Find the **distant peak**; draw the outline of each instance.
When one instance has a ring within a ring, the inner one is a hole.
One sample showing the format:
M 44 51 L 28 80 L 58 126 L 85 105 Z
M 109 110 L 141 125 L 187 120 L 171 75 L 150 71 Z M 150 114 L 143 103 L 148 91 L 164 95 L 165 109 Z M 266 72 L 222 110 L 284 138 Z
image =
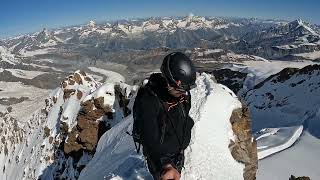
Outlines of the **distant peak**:
M 303 26 L 304 27 L 309 27 L 309 23 L 301 19 L 297 19 L 295 20 L 290 22 L 289 24 L 290 24 L 295 27 Z
M 91 27 L 95 27 L 96 26 L 96 22 L 92 20 L 91 19 L 87 25 L 87 26 Z
M 190 18 L 194 17 L 195 15 L 193 13 L 189 13 L 188 16 Z
M 49 32 L 47 28 L 43 28 L 42 31 L 38 32 L 37 35 L 40 36 L 49 36 L 50 33 Z
M 306 23 L 301 19 L 297 19 L 292 22 L 293 23 L 297 25 L 302 25 Z
M 306 22 L 301 19 L 297 19 L 289 23 L 290 26 L 295 29 L 301 28 L 310 33 L 314 35 L 318 35 L 311 27 L 309 23 Z

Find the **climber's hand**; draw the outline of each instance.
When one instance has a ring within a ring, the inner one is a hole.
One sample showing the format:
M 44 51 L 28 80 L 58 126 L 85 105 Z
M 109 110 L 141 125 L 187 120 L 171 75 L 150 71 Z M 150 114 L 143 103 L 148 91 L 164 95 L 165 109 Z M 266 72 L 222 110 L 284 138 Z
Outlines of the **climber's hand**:
M 160 180 L 180 180 L 180 173 L 171 165 L 169 164 L 165 166 L 164 169 L 163 173 L 161 175 Z

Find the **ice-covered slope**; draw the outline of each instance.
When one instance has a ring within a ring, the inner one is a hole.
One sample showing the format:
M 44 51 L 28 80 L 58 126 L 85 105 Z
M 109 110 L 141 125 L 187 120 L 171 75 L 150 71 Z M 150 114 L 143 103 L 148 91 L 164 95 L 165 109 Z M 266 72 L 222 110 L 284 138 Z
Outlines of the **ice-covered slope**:
M 281 151 L 286 149 L 292 146 L 300 137 L 303 131 L 303 126 L 295 126 L 291 127 L 273 128 L 267 128 L 260 131 L 257 136 L 256 141 L 257 139 L 258 157 L 260 159 L 262 159 Z
M 266 128 L 275 127 L 284 127 L 302 125 L 308 126 L 309 131 L 314 135 L 320 137 L 319 129 L 319 119 L 316 118 L 320 107 L 320 95 L 320 65 L 310 65 L 301 69 L 291 68 L 287 68 L 276 74 L 268 78 L 259 84 L 253 89 L 248 92 L 245 98 L 251 110 L 253 121 L 253 130 L 256 131 Z
M 183 170 L 182 179 L 225 179 L 236 180 L 243 179 L 244 169 L 244 164 L 237 162 L 230 153 L 229 146 L 230 140 L 235 141 L 239 138 L 234 134 L 231 124 L 229 120 L 233 110 L 241 108 L 241 104 L 233 93 L 226 87 L 213 82 L 208 75 L 204 74 L 197 78 L 197 87 L 192 90 L 192 108 L 189 114 L 195 119 L 195 125 L 192 131 L 192 137 L 190 146 L 186 149 L 186 156 L 185 169 Z M 132 130 L 132 116 L 128 116 L 125 120 L 120 123 L 104 134 L 99 141 L 96 153 L 93 158 L 86 167 L 80 174 L 80 179 L 148 179 L 152 179 L 145 166 L 144 159 L 141 154 L 137 154 L 131 137 L 125 133 Z M 248 141 L 253 141 L 250 137 Z
M 292 174 L 299 176 L 310 176 L 311 179 L 319 177 L 316 166 L 312 165 L 317 163 L 318 159 L 312 159 L 319 150 L 318 146 L 311 143 L 317 143 L 316 138 L 320 138 L 320 112 L 320 100 L 319 96 L 320 92 L 320 65 L 310 65 L 300 69 L 294 68 L 286 68 L 279 72 L 269 77 L 249 91 L 245 97 L 251 110 L 253 122 L 253 129 L 256 133 L 258 148 L 258 153 L 259 159 L 265 158 L 259 162 L 258 178 L 265 179 L 286 179 Z
M 257 175 L 257 180 L 277 180 L 288 179 L 289 175 L 302 176 L 309 176 L 313 180 L 319 179 L 320 175 L 320 171 L 318 171 L 319 161 L 318 157 L 320 153 L 320 140 L 311 135 L 307 132 L 304 132 L 298 141 L 290 148 L 286 150 L 274 155 L 259 161 L 259 167 Z
M 253 89 L 255 85 L 256 85 L 263 81 L 272 75 L 279 73 L 279 72 L 285 68 L 302 68 L 308 65 L 312 65 L 317 63 L 315 63 L 310 61 L 290 61 L 270 60 L 266 60 L 262 61 L 244 61 L 243 63 L 231 64 L 225 65 L 224 68 L 233 70 L 234 71 L 238 71 L 242 73 L 247 73 L 247 77 L 243 83 L 243 88 L 240 92 L 240 94 L 247 92 L 249 90 Z

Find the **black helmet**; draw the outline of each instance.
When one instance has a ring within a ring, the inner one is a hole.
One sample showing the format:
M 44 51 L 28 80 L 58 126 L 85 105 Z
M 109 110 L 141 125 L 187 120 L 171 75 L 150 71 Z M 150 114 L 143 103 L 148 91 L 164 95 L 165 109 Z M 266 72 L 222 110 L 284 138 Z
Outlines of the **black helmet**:
M 170 85 L 171 86 L 184 89 L 185 90 L 189 90 L 195 87 L 196 74 L 196 70 L 191 60 L 184 54 L 180 52 L 175 52 L 168 54 L 164 59 L 161 66 L 161 71 L 162 73 L 165 77 Z

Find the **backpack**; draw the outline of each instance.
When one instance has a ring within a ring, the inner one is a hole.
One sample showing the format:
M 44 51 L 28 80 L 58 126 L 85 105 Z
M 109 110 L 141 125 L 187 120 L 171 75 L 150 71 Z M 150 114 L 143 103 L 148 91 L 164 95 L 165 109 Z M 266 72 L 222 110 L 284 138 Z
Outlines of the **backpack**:
M 142 128 L 143 120 L 137 117 L 137 114 L 141 111 L 135 106 L 134 105 L 133 112 L 133 119 L 134 119 L 133 123 L 133 127 L 132 132 L 131 134 L 127 132 L 127 134 L 131 135 L 133 138 L 133 139 L 137 153 L 141 152 L 140 151 L 141 145 L 143 145 L 142 132 Z M 139 101 L 138 97 L 139 97 L 144 93 L 150 93 L 154 96 L 159 100 L 156 94 L 152 91 L 148 85 L 141 86 L 136 97 L 135 101 Z M 161 137 L 162 141 L 163 143 L 163 141 L 165 126 L 163 123 L 161 128 L 162 130 L 161 134 L 163 135 Z M 160 107 L 164 106 L 161 104 Z M 159 101 L 157 102 L 162 103 Z M 160 118 L 163 119 L 164 117 Z
M 162 144 L 164 140 L 166 127 L 167 124 L 166 119 L 170 119 L 169 120 L 175 131 L 170 115 L 168 113 L 168 112 L 171 107 L 167 103 L 163 102 L 151 88 L 147 85 L 141 87 L 140 88 L 136 97 L 140 97 L 142 95 L 138 93 L 149 93 L 156 97 L 160 106 L 164 111 L 165 113 L 164 112 L 160 118 L 159 117 L 161 128 L 161 132 L 160 143 Z M 143 145 L 143 139 L 141 135 L 142 133 L 142 128 L 143 120 L 139 118 L 135 115 L 139 113 L 139 108 L 138 108 L 134 106 L 133 111 L 133 116 L 134 120 L 133 125 L 133 129 L 131 134 L 127 132 L 127 134 L 131 135 L 133 138 L 133 140 L 138 154 L 140 151 L 141 145 Z M 182 144 L 179 140 L 177 133 L 175 133 L 178 139 L 178 141 L 181 148 Z M 141 99 L 136 99 L 137 102 Z M 187 94 L 190 94 L 189 90 Z M 187 115 L 185 115 L 185 118 L 187 118 Z M 190 99 L 191 98 L 187 99 L 190 100 Z

